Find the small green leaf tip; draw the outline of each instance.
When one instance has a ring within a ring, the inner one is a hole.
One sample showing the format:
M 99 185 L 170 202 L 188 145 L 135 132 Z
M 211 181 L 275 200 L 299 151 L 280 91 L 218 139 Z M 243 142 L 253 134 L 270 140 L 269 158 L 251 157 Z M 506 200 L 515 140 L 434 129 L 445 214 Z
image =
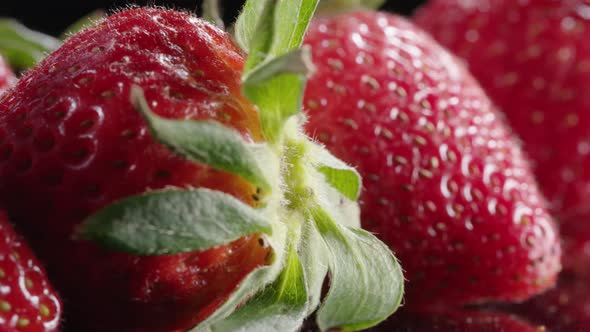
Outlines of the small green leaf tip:
M 0 53 L 6 58 L 13 68 L 23 70 L 33 67 L 47 55 L 61 46 L 61 41 L 55 38 L 36 31 L 31 30 L 14 19 L 4 18 L 0 18 Z
M 361 192 L 362 184 L 362 179 L 359 173 L 352 167 L 332 155 L 329 151 L 324 148 L 314 144 L 310 146 L 312 156 L 317 169 L 325 176 L 327 182 L 334 188 L 347 198 L 353 201 L 357 200 Z
M 264 136 L 271 143 L 277 142 L 280 138 L 283 127 L 288 118 L 301 112 L 304 87 L 311 66 L 309 51 L 297 51 L 301 46 L 305 32 L 317 6 L 318 0 L 298 0 L 288 1 L 266 0 L 252 0 L 246 2 L 242 12 L 235 25 L 235 36 L 239 45 L 249 53 L 243 76 L 244 85 L 243 89 L 246 96 L 253 103 L 258 106 Z
M 271 233 L 271 226 L 268 220 L 256 210 L 227 194 L 207 189 L 197 189 L 188 191 L 176 190 L 155 191 L 123 199 L 104 208 L 86 219 L 82 225 L 80 232 L 81 238 L 98 242 L 105 247 L 139 255 L 161 255 L 203 250 L 228 243 L 244 236 L 256 233 Z
M 134 85 L 131 90 L 131 100 L 136 109 L 145 119 L 154 138 L 168 147 L 174 152 L 190 160 L 239 175 L 246 180 L 262 189 L 264 195 L 271 191 L 270 185 L 259 163 L 264 159 L 264 145 L 258 144 L 249 144 L 234 130 L 214 121 L 172 120 L 163 118 L 154 113 L 149 106 L 144 96 L 142 89 Z
M 258 107 L 262 127 L 266 139 L 271 142 L 277 142 L 281 136 L 285 122 L 291 117 L 301 112 L 303 95 L 308 74 L 314 69 L 310 59 L 310 52 L 308 47 L 291 51 L 261 64 L 245 75 L 242 87 L 245 96 Z
M 363 230 L 350 228 L 342 225 L 336 224 L 324 210 L 318 207 L 312 211 L 313 218 L 329 249 L 330 288 L 317 314 L 317 323 L 322 331 L 335 329 L 343 331 L 353 331 L 362 330 L 376 325 L 386 319 L 400 306 L 403 294 L 404 281 L 400 265 L 388 247 L 371 234 Z
M 225 29 L 225 25 L 223 20 L 219 2 L 219 0 L 203 0 L 202 9 L 203 18 L 221 29 Z
M 89 27 L 93 26 L 97 24 L 108 15 L 102 9 L 97 9 L 82 17 L 76 21 L 66 28 L 60 36 L 60 40 L 64 40 L 73 35 Z

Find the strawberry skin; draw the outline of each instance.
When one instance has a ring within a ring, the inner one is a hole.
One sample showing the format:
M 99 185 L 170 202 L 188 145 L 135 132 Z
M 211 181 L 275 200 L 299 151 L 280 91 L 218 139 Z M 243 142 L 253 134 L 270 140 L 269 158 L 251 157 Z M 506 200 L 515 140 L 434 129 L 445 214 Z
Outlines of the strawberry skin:
M 4 90 L 8 89 L 10 87 L 16 82 L 16 78 L 14 74 L 10 68 L 1 55 L 0 56 L 0 94 L 2 94 Z
M 392 249 L 401 261 L 407 279 L 406 306 L 412 308 L 435 307 L 439 305 L 522 300 L 552 286 L 560 267 L 560 247 L 556 230 L 533 180 L 528 166 L 510 133 L 477 83 L 453 57 L 428 36 L 403 18 L 370 11 L 360 11 L 316 19 L 306 36 L 306 43 L 311 46 L 317 71 L 308 84 L 305 102 L 309 118 L 307 132 L 326 145 L 336 156 L 357 167 L 365 180 L 361 201 L 363 227 L 374 233 Z
M 403 313 L 394 316 L 384 323 L 370 330 L 374 332 L 382 331 L 393 332 L 494 332 L 500 331 L 505 332 L 540 332 L 545 331 L 542 326 L 536 326 L 514 315 L 507 314 L 488 311 L 478 311 L 452 310 L 454 311 L 436 312 L 410 313 Z
M 5 213 L 0 210 L 0 287 L 2 291 L 0 297 L 0 332 L 55 332 L 59 331 L 62 307 L 61 300 L 48 281 L 44 270 L 28 247 L 14 231 Z
M 431 1 L 414 17 L 417 23 L 433 34 L 436 39 L 465 59 L 474 75 L 505 114 L 509 122 L 523 141 L 523 147 L 533 161 L 533 167 L 540 186 L 559 222 L 563 224 L 582 222 L 584 215 L 590 214 L 590 152 L 589 146 L 590 136 L 590 115 L 587 111 L 590 107 L 590 98 L 584 91 L 590 89 L 590 29 L 586 14 L 587 1 L 477 1 Z M 568 231 L 578 226 L 565 226 L 562 233 L 566 241 L 577 241 L 577 234 Z M 573 251 L 565 251 L 565 256 L 578 255 Z M 565 267 L 571 267 L 566 260 Z
M 226 33 L 190 15 L 169 10 L 143 8 L 120 12 L 97 25 L 72 37 L 59 49 L 26 74 L 11 91 L 0 98 L 0 178 L 0 196 L 19 225 L 48 265 L 48 271 L 71 305 L 66 328 L 75 331 L 158 331 L 185 330 L 207 317 L 251 270 L 267 262 L 268 247 L 260 244 L 258 236 L 248 236 L 230 244 L 203 251 L 175 255 L 142 257 L 107 251 L 89 243 L 73 239 L 74 232 L 85 217 L 118 199 L 150 190 L 167 187 L 204 187 L 228 193 L 248 204 L 255 205 L 256 188 L 237 176 L 184 160 L 151 138 L 143 120 L 129 101 L 131 85 L 137 85 L 143 89 L 153 111 L 163 117 L 182 119 L 212 119 L 235 129 L 248 141 L 259 141 L 261 136 L 256 110 L 240 93 L 241 74 L 244 58 Z

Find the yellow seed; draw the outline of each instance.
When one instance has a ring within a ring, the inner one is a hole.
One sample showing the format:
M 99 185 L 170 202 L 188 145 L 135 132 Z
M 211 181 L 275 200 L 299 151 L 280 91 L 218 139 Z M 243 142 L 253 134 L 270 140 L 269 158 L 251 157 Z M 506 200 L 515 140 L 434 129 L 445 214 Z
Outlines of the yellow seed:
M 308 100 L 307 104 L 310 109 L 317 109 L 319 106 L 318 102 L 314 101 L 316 100 L 311 99 L 309 100 Z
M 433 173 L 427 170 L 423 169 L 419 170 L 419 173 L 422 177 L 427 178 L 431 178 L 433 177 Z
M 439 166 L 439 161 L 436 157 L 432 157 L 430 161 L 431 167 L 434 168 L 438 168 Z
M 19 318 L 17 322 L 17 327 L 22 328 L 26 327 L 30 324 L 30 320 L 26 318 Z
M 27 289 L 29 289 L 33 287 L 33 283 L 31 279 L 27 278 L 25 280 L 25 285 Z
M 5 272 L 1 267 L 0 269 L 0 278 L 4 278 L 6 276 Z
M 531 119 L 534 124 L 539 124 L 543 122 L 544 118 L 544 114 L 538 111 L 534 111 L 536 112 L 532 112 Z
M 404 165 L 408 163 L 407 159 L 403 157 L 399 156 L 395 156 L 394 159 L 397 163 L 402 164 Z
M 342 71 L 344 67 L 343 62 L 337 59 L 328 59 L 328 65 L 334 69 L 340 71 L 341 69 Z
M 41 304 L 39 308 L 40 314 L 44 317 L 48 317 L 50 315 L 50 311 L 48 307 L 45 304 Z
M 1 302 L 0 300 L 0 310 L 4 312 L 7 312 L 11 310 L 11 306 L 10 303 L 7 302 L 2 300 Z
M 426 139 L 420 136 L 415 136 L 414 138 L 414 142 L 419 145 L 424 146 L 428 143 L 427 142 Z
M 565 121 L 567 126 L 572 127 L 576 126 L 578 124 L 579 120 L 577 114 L 573 113 L 571 113 L 567 115 Z

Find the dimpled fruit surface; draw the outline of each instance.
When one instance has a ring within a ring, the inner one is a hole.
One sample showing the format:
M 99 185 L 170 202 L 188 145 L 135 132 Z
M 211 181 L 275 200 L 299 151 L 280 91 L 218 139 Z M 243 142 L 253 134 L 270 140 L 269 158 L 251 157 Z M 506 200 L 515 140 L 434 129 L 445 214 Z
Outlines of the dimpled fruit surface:
M 256 110 L 241 94 L 240 85 L 244 57 L 225 32 L 188 14 L 162 9 L 138 8 L 120 12 L 67 40 L 62 47 L 47 57 L 35 68 L 27 72 L 14 89 L 0 97 L 0 175 L 0 196 L 34 248 L 47 263 L 48 270 L 70 305 L 65 327 L 68 331 L 165 331 L 190 328 L 216 309 L 250 270 L 267 263 L 268 246 L 261 245 L 257 235 L 244 237 L 232 243 L 204 251 L 160 256 L 140 257 L 106 250 L 75 238 L 76 229 L 86 217 L 116 200 L 155 189 L 203 187 L 225 192 L 250 205 L 256 205 L 256 188 L 237 176 L 183 159 L 152 139 L 143 120 L 130 103 L 130 90 L 133 84 L 141 87 L 154 112 L 165 118 L 215 120 L 237 130 L 247 142 L 261 140 Z
M 403 18 L 384 13 L 358 11 L 349 13 L 316 18 L 306 37 L 306 44 L 312 47 L 313 59 L 317 69 L 306 90 L 305 103 L 309 119 L 306 128 L 309 134 L 323 143 L 338 157 L 356 166 L 364 179 L 364 189 L 361 197 L 363 226 L 388 244 L 402 263 L 407 281 L 406 306 L 413 308 L 493 301 L 522 300 L 552 286 L 560 266 L 560 247 L 556 231 L 528 166 L 510 131 L 478 84 L 459 62 L 424 32 Z

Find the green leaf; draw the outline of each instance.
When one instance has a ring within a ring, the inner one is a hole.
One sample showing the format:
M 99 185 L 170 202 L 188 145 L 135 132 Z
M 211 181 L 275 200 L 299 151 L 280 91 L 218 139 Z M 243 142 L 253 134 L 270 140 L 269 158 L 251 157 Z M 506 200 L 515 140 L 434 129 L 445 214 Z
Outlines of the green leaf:
M 275 1 L 275 6 L 273 42 L 268 52 L 270 58 L 276 57 L 298 48 L 302 45 L 303 39 L 308 26 L 312 18 L 318 4 L 320 0 L 310 0 L 286 1 Z
M 265 65 L 257 67 L 243 77 L 243 84 L 254 87 L 262 84 L 275 77 L 285 74 L 294 74 L 307 76 L 312 71 L 314 67 L 311 61 L 311 55 L 309 47 L 305 47 L 288 52 L 265 63 Z
M 237 308 L 267 286 L 275 281 L 282 272 L 287 257 L 288 231 L 286 225 L 277 221 L 272 223 L 272 234 L 268 239 L 273 250 L 274 257 L 271 264 L 256 269 L 247 276 L 223 304 L 211 315 L 197 326 L 190 330 L 190 332 L 209 332 L 218 331 L 214 326 L 222 322 L 235 312 Z
M 245 5 L 243 10 L 235 25 L 235 34 L 238 42 L 249 54 L 243 75 L 244 93 L 259 109 L 263 132 L 267 140 L 275 143 L 279 138 L 282 127 L 289 117 L 301 111 L 302 101 L 306 78 L 309 71 L 309 51 L 292 52 L 301 46 L 305 32 L 319 0 L 297 0 L 289 1 L 267 0 L 248 0 Z
M 259 22 L 265 22 L 266 27 L 272 26 L 273 7 L 266 5 L 274 0 L 248 0 L 245 3 L 234 25 L 234 38 L 241 49 L 252 56 L 251 48 L 250 45 L 256 33 L 264 33 L 264 38 L 258 34 L 258 42 L 262 39 L 268 40 L 270 44 L 272 33 L 271 28 L 263 29 Z
M 319 0 L 298 0 L 290 1 L 268 0 L 248 0 L 244 6 L 240 15 L 236 21 L 235 28 L 235 38 L 240 46 L 251 55 L 254 54 L 254 59 L 248 59 L 247 70 L 251 69 L 267 59 L 276 57 L 300 47 L 306 30 L 318 4 Z
M 170 254 L 207 249 L 234 241 L 243 236 L 256 233 L 271 233 L 270 222 L 257 211 L 230 195 L 220 192 L 201 188 L 189 191 L 176 190 L 155 191 L 123 199 L 108 206 L 86 219 L 81 228 L 81 236 L 86 239 L 98 242 L 106 247 L 138 255 L 153 255 Z
M 304 274 L 303 266 L 292 243 L 288 251 L 284 268 L 275 282 L 268 286 L 227 318 L 212 327 L 212 331 L 237 331 L 248 332 L 271 331 L 298 331 L 307 313 L 307 306 L 308 294 Z
M 202 6 L 203 14 L 203 18 L 221 29 L 225 28 L 224 22 L 222 17 L 219 2 L 219 0 L 204 0 Z
M 362 186 L 362 179 L 359 173 L 353 168 L 334 156 L 326 149 L 314 144 L 310 144 L 311 155 L 314 159 L 313 162 L 318 170 L 325 176 L 326 180 L 331 186 L 339 191 L 343 195 L 353 201 L 359 198 Z
M 258 161 L 261 157 L 262 145 L 249 144 L 235 131 L 217 122 L 211 121 L 173 120 L 163 118 L 152 112 L 143 94 L 141 88 L 134 86 L 131 93 L 131 99 L 138 112 L 142 114 L 150 128 L 153 137 L 167 146 L 173 151 L 192 161 L 198 162 L 226 171 L 236 174 L 259 187 L 265 192 L 270 191 L 270 186 L 263 170 Z
M 107 16 L 103 10 L 99 9 L 91 12 L 78 20 L 66 28 L 62 34 L 60 35 L 60 39 L 63 40 L 67 39 L 68 37 L 77 33 L 88 27 L 95 25 Z
M 318 8 L 318 12 L 324 14 L 332 14 L 362 9 L 371 9 L 375 10 L 382 6 L 385 2 L 385 0 L 321 0 Z
M 5 56 L 13 68 L 20 69 L 26 69 L 34 66 L 48 54 L 54 51 L 61 45 L 62 42 L 52 37 L 29 29 L 20 23 L 13 19 L 5 18 L 0 18 L 0 53 Z
M 350 228 L 336 224 L 323 209 L 317 207 L 312 210 L 312 215 L 330 251 L 329 260 L 330 278 L 330 289 L 324 301 L 317 314 L 317 323 L 322 330 L 339 329 L 345 331 L 353 331 L 365 329 L 378 324 L 392 314 L 400 305 L 403 293 L 403 277 L 400 265 L 391 252 L 388 247 L 371 234 L 363 230 Z
M 324 285 L 324 281 L 328 273 L 328 268 L 329 262 L 328 257 L 328 249 L 317 228 L 313 220 L 308 220 L 302 226 L 302 240 L 300 241 L 298 251 L 304 271 L 308 294 L 308 301 L 309 299 L 307 314 L 310 315 L 315 311 L 320 303 L 322 296 L 322 290 Z
M 266 139 L 272 142 L 277 140 L 287 119 L 292 116 L 299 113 L 302 107 L 302 98 L 308 74 L 311 67 L 309 59 L 309 48 L 295 50 L 273 59 L 257 67 L 244 77 L 243 86 L 244 95 L 252 102 L 257 105 L 260 111 L 259 116 Z

